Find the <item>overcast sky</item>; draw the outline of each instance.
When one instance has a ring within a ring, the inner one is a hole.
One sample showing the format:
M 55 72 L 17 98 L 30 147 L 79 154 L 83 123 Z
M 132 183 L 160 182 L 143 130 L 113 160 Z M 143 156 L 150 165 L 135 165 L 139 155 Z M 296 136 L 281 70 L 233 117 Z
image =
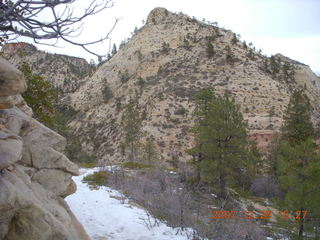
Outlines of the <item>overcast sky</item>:
M 142 20 L 146 20 L 147 16 L 152 9 L 156 7 L 164 7 L 173 12 L 182 12 L 190 16 L 194 16 L 201 21 L 204 17 L 207 21 L 218 22 L 219 26 L 229 29 L 241 35 L 241 39 L 247 42 L 251 42 L 264 53 L 269 56 L 272 54 L 281 53 L 293 59 L 309 65 L 320 76 L 320 0 L 199 0 L 195 1 L 183 0 L 114 0 L 114 7 L 107 9 L 102 13 L 87 20 L 84 26 L 84 30 L 81 36 L 81 40 L 98 38 L 104 35 L 110 28 L 113 22 L 116 17 L 121 18 L 111 36 L 113 41 L 118 45 L 120 41 L 130 36 L 135 26 L 142 27 Z M 96 57 L 91 56 L 79 48 L 70 46 L 62 48 L 49 48 L 45 46 L 38 46 L 38 48 L 51 52 L 61 53 L 76 56 L 83 57 L 89 60 Z M 102 45 L 97 45 L 95 50 L 103 54 L 108 47 L 107 41 Z M 81 4 L 77 7 L 76 12 L 81 12 L 83 4 L 88 4 L 89 0 L 77 0 Z

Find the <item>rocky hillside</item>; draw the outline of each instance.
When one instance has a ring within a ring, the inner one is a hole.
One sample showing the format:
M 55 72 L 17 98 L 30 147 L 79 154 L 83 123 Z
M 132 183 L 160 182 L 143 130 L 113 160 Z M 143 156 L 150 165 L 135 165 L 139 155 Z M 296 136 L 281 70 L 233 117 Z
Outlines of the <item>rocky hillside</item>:
M 86 60 L 81 58 L 57 54 L 53 54 L 38 50 L 36 47 L 30 44 L 20 42 L 18 43 L 14 43 L 6 44 L 2 49 L 2 56 L 5 58 L 15 66 L 19 66 L 20 62 L 27 62 L 35 73 L 40 75 L 53 84 L 53 86 L 60 89 L 62 93 L 69 93 L 73 92 L 85 81 L 86 77 L 90 76 L 95 70 L 95 66 L 88 64 Z
M 219 28 L 213 24 L 204 23 L 182 14 L 174 14 L 162 8 L 156 8 L 150 13 L 144 26 L 108 61 L 98 68 L 94 74 L 70 95 L 70 104 L 83 114 L 71 123 L 76 135 L 81 136 L 83 149 L 96 155 L 102 163 L 121 161 L 125 159 L 121 151 L 121 144 L 124 138 L 123 128 L 121 124 L 122 116 L 131 98 L 136 100 L 143 119 L 144 136 L 141 140 L 142 144 L 148 138 L 154 140 L 162 160 L 169 161 L 176 159 L 185 160 L 190 157 L 184 151 L 193 145 L 192 138 L 188 130 L 193 125 L 192 114 L 194 107 L 193 97 L 196 91 L 201 88 L 207 86 L 213 87 L 218 95 L 228 91 L 241 106 L 245 117 L 249 123 L 249 128 L 252 138 L 257 140 L 260 148 L 265 149 L 269 142 L 272 134 L 280 128 L 284 110 L 288 103 L 292 90 L 298 88 L 304 88 L 314 107 L 313 121 L 318 125 L 319 116 L 320 86 L 319 78 L 312 72 L 308 66 L 278 54 L 269 58 L 264 56 L 252 46 L 240 41 L 234 32 Z
M 140 111 L 144 113 L 143 129 L 146 133 L 146 137 L 154 139 L 163 160 L 171 160 L 175 158 L 188 159 L 185 150 L 192 145 L 192 139 L 187 130 L 193 123 L 191 114 L 194 108 L 193 99 L 194 93 L 200 88 L 206 86 L 214 87 L 218 95 L 228 91 L 242 107 L 243 112 L 249 123 L 249 130 L 253 138 L 258 140 L 260 148 L 265 149 L 272 133 L 278 130 L 282 123 L 283 112 L 288 103 L 291 92 L 296 88 L 304 88 L 311 100 L 314 107 L 314 114 L 313 119 L 317 125 L 318 119 L 320 95 L 319 89 L 320 85 L 319 78 L 305 65 L 278 54 L 270 58 L 264 56 L 243 42 L 239 41 L 234 33 L 196 20 L 185 15 L 172 13 L 162 8 L 156 8 L 149 14 L 146 24 L 118 52 L 113 58 L 100 67 L 93 76 L 72 95 L 72 103 L 75 108 L 85 113 L 85 117 L 80 121 L 74 121 L 72 124 L 78 135 L 82 136 L 84 148 L 88 151 L 93 152 L 101 159 L 108 161 L 119 161 L 123 158 L 118 147 L 123 140 L 123 131 L 121 127 L 121 117 L 130 99 L 138 99 Z M 112 90 L 111 98 L 106 101 L 103 90 L 106 86 Z
M 71 177 L 78 174 L 78 167 L 62 154 L 66 144 L 66 139 L 59 135 L 32 118 L 32 111 L 26 104 L 20 94 L 26 89 L 26 83 L 22 73 L 5 60 L 0 57 L 0 213 L 0 239 L 8 240 L 25 239 L 53 240 L 68 239 L 89 239 L 82 226 L 76 219 L 63 198 L 75 192 L 76 187 Z

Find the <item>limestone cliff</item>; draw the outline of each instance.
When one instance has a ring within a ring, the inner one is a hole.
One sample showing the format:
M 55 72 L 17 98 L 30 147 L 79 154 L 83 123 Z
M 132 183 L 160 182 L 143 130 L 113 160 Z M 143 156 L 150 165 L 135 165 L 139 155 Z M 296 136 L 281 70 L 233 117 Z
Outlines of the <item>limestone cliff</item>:
M 26 88 L 25 80 L 21 72 L 16 69 L 1 57 L 0 62 L 0 213 L 0 239 L 11 240 L 23 239 L 28 240 L 57 240 L 66 239 L 70 240 L 89 239 L 83 228 L 72 213 L 63 198 L 75 191 L 76 187 L 71 177 L 78 174 L 78 167 L 66 158 L 62 153 L 66 144 L 66 139 L 59 135 L 32 118 L 32 111 L 26 104 L 20 95 Z

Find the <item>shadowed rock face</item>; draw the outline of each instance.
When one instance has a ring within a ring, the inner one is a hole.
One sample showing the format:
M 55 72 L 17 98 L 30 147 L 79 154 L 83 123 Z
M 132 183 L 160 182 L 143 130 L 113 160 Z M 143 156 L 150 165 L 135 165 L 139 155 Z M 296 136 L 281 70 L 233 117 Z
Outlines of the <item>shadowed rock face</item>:
M 63 198 L 75 192 L 76 188 L 71 176 L 78 174 L 78 167 L 62 154 L 67 141 L 61 136 L 32 118 L 32 111 L 28 108 L 20 94 L 26 89 L 25 79 L 21 73 L 4 60 L 0 59 L 0 109 L 0 228 L 0 239 L 12 240 L 21 239 L 35 239 L 39 240 L 56 239 L 89 239 L 83 228 L 72 213 Z

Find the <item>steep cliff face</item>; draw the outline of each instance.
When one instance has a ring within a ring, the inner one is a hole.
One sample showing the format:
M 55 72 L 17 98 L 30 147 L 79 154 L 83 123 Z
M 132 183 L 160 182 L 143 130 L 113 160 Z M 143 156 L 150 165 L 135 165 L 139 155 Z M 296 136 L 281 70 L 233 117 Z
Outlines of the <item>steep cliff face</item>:
M 62 153 L 66 144 L 66 139 L 59 135 L 32 118 L 32 111 L 26 104 L 20 95 L 26 88 L 25 80 L 21 72 L 16 69 L 4 59 L 0 59 L 0 213 L 0 239 L 12 240 L 21 239 L 37 239 L 41 240 L 56 239 L 89 239 L 83 228 L 72 213 L 63 198 L 73 193 L 77 188 L 71 178 L 74 175 L 78 175 L 78 167 L 67 159 Z
M 86 114 L 82 121 L 74 121 L 72 125 L 78 135 L 82 137 L 83 146 L 86 150 L 95 154 L 103 161 L 121 161 L 123 157 L 120 152 L 120 144 L 123 140 L 123 130 L 121 126 L 121 118 L 130 98 L 138 100 L 140 111 L 144 113 L 143 129 L 148 137 L 156 141 L 159 152 L 164 160 L 170 160 L 175 157 L 182 159 L 189 158 L 184 151 L 192 145 L 192 138 L 188 132 L 189 128 L 193 123 L 191 114 L 194 108 L 193 95 L 197 89 L 206 86 L 214 87 L 217 94 L 222 94 L 226 91 L 233 95 L 242 108 L 245 117 L 248 121 L 251 136 L 258 141 L 260 148 L 265 149 L 273 132 L 279 130 L 282 123 L 283 112 L 288 103 L 292 90 L 296 88 L 304 88 L 314 107 L 313 119 L 317 125 L 319 108 L 319 80 L 309 67 L 280 55 L 268 58 L 236 39 L 233 32 L 200 22 L 185 15 L 172 13 L 162 8 L 156 8 L 149 14 L 146 24 L 112 58 L 98 69 L 95 74 L 72 95 L 72 106 Z M 113 97 L 105 101 L 103 90 L 106 86 L 111 89 Z

